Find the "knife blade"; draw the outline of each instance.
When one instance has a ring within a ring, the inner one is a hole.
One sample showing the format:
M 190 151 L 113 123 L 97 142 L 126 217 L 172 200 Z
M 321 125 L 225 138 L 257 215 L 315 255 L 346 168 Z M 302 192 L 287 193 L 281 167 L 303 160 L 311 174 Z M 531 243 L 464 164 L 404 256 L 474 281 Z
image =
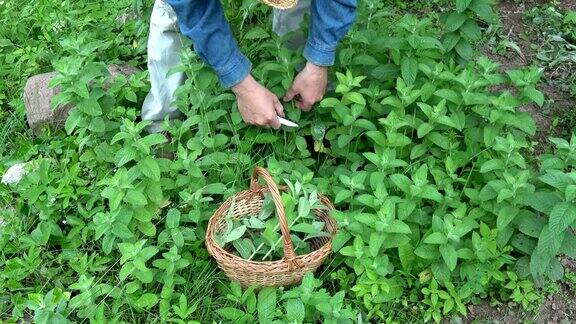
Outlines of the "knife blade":
M 291 121 L 281 117 L 278 117 L 279 119 L 280 124 L 290 127 L 299 127 L 298 124 L 295 123 Z

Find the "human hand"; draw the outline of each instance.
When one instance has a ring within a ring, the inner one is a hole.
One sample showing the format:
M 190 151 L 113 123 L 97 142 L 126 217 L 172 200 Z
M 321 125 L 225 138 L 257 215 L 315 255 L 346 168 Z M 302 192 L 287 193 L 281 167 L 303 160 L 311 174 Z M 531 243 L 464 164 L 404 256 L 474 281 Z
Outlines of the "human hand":
M 271 127 L 275 129 L 280 128 L 280 123 L 277 116 L 284 116 L 283 107 L 276 95 L 260 84 L 249 74 L 245 79 L 232 88 L 233 91 L 236 95 L 238 108 L 245 123 L 262 127 Z
M 284 100 L 287 101 L 294 99 L 297 107 L 305 111 L 309 111 L 314 104 L 322 100 L 326 91 L 328 80 L 327 67 L 318 66 L 308 62 L 304 68 L 296 77 L 291 87 L 284 96 Z

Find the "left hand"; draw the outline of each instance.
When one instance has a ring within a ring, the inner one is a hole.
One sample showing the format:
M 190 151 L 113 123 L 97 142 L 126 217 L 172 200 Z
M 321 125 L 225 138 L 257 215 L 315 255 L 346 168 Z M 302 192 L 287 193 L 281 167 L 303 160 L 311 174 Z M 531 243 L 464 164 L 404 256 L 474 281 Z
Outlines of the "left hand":
M 318 66 L 308 62 L 304 68 L 296 77 L 292 85 L 284 97 L 285 102 L 295 99 L 296 106 L 300 109 L 307 111 L 311 110 L 312 106 L 316 103 L 322 100 L 326 91 L 328 79 L 327 67 Z

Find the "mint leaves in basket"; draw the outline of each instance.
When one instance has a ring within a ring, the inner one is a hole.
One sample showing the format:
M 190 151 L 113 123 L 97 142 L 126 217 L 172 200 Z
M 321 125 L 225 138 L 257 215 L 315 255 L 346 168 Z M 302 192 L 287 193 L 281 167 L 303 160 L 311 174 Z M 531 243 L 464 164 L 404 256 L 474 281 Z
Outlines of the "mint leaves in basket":
M 281 233 L 275 205 L 271 197 L 270 193 L 266 193 L 262 208 L 257 215 L 244 215 L 240 217 L 233 216 L 234 202 L 229 209 L 224 228 L 215 236 L 215 240 L 218 245 L 225 248 L 232 253 L 246 260 L 261 261 L 272 261 L 282 259 L 283 255 L 283 246 Z M 292 244 L 297 255 L 303 255 L 314 251 L 314 238 L 329 237 L 324 221 L 316 217 L 313 211 L 327 208 L 320 201 L 316 190 L 307 193 L 299 182 L 293 184 L 286 180 L 289 189 L 281 194 L 282 201 L 291 235 Z

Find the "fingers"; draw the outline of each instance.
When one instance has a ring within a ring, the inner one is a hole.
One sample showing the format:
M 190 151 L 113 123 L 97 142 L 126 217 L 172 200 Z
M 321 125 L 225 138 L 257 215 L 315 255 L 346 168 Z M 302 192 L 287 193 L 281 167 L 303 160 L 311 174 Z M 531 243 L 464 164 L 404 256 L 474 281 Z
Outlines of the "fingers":
M 295 103 L 296 107 L 304 111 L 310 111 L 312 107 L 315 103 L 314 101 L 307 100 L 303 98 L 296 98 Z
M 303 110 L 303 102 L 298 100 L 296 100 L 295 103 L 296 107 L 302 110 Z
M 268 128 L 279 129 L 281 126 L 280 122 L 276 113 L 275 113 L 264 116 L 259 116 L 256 118 L 252 120 L 245 121 L 246 123 L 259 127 Z
M 275 114 L 268 117 L 267 116 L 266 122 L 267 120 L 267 126 L 269 126 L 275 129 L 279 129 L 281 126 L 280 122 L 277 115 Z
M 283 106 L 280 102 L 278 98 L 275 98 L 274 107 L 275 110 L 278 116 L 284 117 L 284 110 Z
M 302 91 L 296 90 L 296 89 L 293 85 L 293 87 L 289 89 L 285 96 L 283 100 L 286 101 L 294 100 L 296 107 L 302 110 L 306 111 L 310 111 L 312 107 L 315 103 L 319 101 L 320 100 L 309 100 L 309 96 L 305 92 L 307 91 Z
M 259 84 L 257 82 L 251 91 L 242 91 L 242 88 L 238 88 L 235 91 L 237 99 L 238 108 L 244 121 L 249 124 L 261 127 L 270 127 L 275 129 L 279 129 L 281 125 L 278 116 L 284 116 L 284 109 L 277 96 L 267 89 Z
M 266 117 L 266 121 L 267 125 L 275 129 L 279 129 L 281 126 L 278 116 L 284 116 L 284 112 L 283 107 L 279 100 L 276 96 L 272 94 L 272 105 L 271 109 L 267 109 Z
M 270 105 L 265 108 L 259 115 L 255 116 L 255 120 L 252 124 L 256 126 L 268 128 L 269 127 L 275 129 L 279 129 L 281 126 L 278 116 L 281 113 L 283 117 L 283 108 L 276 97 L 274 97 L 276 102 L 272 101 Z
M 285 101 L 289 101 L 293 99 L 298 93 L 299 92 L 295 90 L 294 87 L 291 87 L 287 92 L 285 95 L 283 100 Z

